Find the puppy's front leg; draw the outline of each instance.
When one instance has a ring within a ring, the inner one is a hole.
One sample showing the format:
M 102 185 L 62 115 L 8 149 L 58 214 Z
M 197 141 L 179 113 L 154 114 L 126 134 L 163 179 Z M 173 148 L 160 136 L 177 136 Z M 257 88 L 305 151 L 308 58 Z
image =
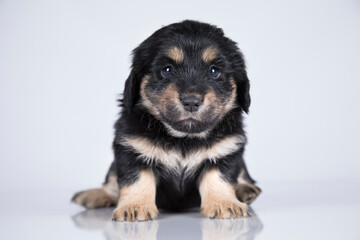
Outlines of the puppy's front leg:
M 139 177 L 133 184 L 121 187 L 120 192 L 120 196 L 117 207 L 114 212 L 112 221 L 145 221 L 155 219 L 158 215 L 158 211 L 157 207 L 155 203 L 156 191 L 156 182 L 155 177 L 152 171 L 148 170 L 143 170 L 139 172 Z
M 249 216 L 249 213 L 246 204 L 241 202 L 237 199 L 235 191 L 232 185 L 224 179 L 218 169 L 211 169 L 204 173 L 200 181 L 199 190 L 201 198 L 201 211 L 204 216 L 211 218 L 223 219 L 226 218 L 237 218 Z

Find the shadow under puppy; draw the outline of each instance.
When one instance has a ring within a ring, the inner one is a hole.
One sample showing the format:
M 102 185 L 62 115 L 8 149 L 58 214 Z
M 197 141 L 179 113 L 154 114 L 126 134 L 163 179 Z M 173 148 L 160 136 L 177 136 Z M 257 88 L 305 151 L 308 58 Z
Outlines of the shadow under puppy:
M 246 139 L 242 121 L 242 112 L 248 112 L 250 103 L 249 84 L 243 57 L 235 42 L 226 37 L 221 29 L 208 24 L 193 21 L 184 21 L 163 27 L 157 31 L 137 47 L 133 52 L 132 70 L 125 84 L 124 94 L 121 103 L 121 115 L 115 125 L 115 135 L 113 146 L 115 158 L 109 170 L 102 188 L 84 191 L 74 194 L 73 201 L 87 208 L 97 208 L 117 205 L 113 215 L 114 221 L 139 221 L 155 219 L 158 215 L 158 208 L 174 211 L 180 211 L 186 208 L 201 206 L 201 212 L 208 218 L 234 218 L 245 217 L 249 215 L 247 204 L 255 200 L 260 192 L 254 180 L 250 177 L 244 162 L 243 155 Z

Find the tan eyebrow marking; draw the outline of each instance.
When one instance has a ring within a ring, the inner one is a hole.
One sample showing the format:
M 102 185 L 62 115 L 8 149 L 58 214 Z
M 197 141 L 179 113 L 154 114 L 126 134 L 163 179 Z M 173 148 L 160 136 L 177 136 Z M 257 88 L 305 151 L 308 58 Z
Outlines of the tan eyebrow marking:
M 218 52 L 216 48 L 213 46 L 209 46 L 211 47 L 207 47 L 202 53 L 202 60 L 207 63 L 211 62 L 213 60 L 217 57 Z
M 184 58 L 184 54 L 183 50 L 177 47 L 174 46 L 170 48 L 166 53 L 166 55 L 177 63 L 178 63 L 178 64 L 183 62 Z

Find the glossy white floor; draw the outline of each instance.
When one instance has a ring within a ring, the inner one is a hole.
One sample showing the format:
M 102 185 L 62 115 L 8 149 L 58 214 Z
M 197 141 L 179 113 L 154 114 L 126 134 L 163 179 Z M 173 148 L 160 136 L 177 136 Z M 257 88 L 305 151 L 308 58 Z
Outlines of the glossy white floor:
M 167 239 L 285 239 L 360 239 L 360 194 L 358 190 L 359 181 L 347 180 L 337 181 L 324 181 L 296 183 L 260 183 L 263 192 L 259 199 L 251 206 L 257 215 L 251 218 L 230 220 L 214 220 L 204 219 L 196 210 L 180 214 L 161 213 L 159 219 L 151 222 L 129 223 L 115 223 L 110 221 L 113 209 L 86 210 L 69 202 L 73 190 L 60 191 L 53 189 L 42 191 L 15 192 L 9 190 L 0 196 L 0 239 L 140 239 Z

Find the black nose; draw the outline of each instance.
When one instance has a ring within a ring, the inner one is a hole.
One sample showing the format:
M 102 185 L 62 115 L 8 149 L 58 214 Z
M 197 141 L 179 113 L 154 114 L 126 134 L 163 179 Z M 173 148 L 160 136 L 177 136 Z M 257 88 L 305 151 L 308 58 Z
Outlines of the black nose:
M 183 105 L 185 110 L 191 112 L 196 112 L 201 104 L 201 99 L 195 96 L 189 96 L 182 98 L 181 101 Z

